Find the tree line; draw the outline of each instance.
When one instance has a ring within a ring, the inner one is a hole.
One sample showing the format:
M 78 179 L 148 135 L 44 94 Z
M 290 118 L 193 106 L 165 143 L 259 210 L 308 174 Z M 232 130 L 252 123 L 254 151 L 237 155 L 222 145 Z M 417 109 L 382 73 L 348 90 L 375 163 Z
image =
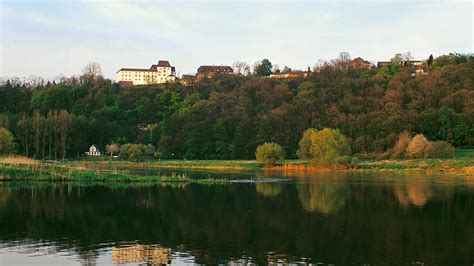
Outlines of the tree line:
M 310 76 L 290 79 L 277 79 L 257 77 L 267 73 L 271 63 L 267 59 L 254 70 L 255 75 L 219 75 L 211 79 L 203 79 L 189 86 L 175 83 L 130 87 L 125 87 L 104 78 L 95 69 L 89 69 L 79 78 L 66 79 L 58 83 L 52 82 L 36 84 L 5 82 L 0 85 L 0 126 L 12 133 L 16 153 L 41 158 L 61 158 L 82 156 L 92 143 L 103 149 L 110 144 L 136 144 L 151 145 L 156 149 L 149 153 L 161 158 L 180 159 L 254 159 L 257 146 L 269 141 L 282 145 L 286 158 L 297 158 L 298 142 L 309 127 L 318 130 L 325 128 L 338 129 L 346 138 L 352 153 L 381 154 L 395 146 L 401 132 L 407 131 L 414 135 L 422 134 L 431 141 L 445 141 L 457 147 L 474 147 L 474 60 L 472 55 L 449 54 L 432 59 L 426 75 L 413 75 L 413 66 L 404 66 L 395 63 L 385 67 L 370 69 L 351 68 L 341 59 L 318 65 Z M 144 145 L 139 150 L 145 152 Z M 248 73 L 246 65 L 242 68 Z

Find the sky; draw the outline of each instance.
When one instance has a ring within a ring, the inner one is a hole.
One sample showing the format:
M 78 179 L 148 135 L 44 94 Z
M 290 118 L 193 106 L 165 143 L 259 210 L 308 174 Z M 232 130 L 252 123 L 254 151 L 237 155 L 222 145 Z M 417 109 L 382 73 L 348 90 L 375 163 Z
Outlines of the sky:
M 68 76 L 81 74 L 83 67 L 91 62 L 99 62 L 105 77 L 115 79 L 115 72 L 122 67 L 147 68 L 161 60 L 168 60 L 176 68 L 177 74 L 193 74 L 200 65 L 232 65 L 236 60 L 246 62 L 250 65 L 265 58 L 282 67 L 286 65 L 294 69 L 303 69 L 314 66 L 319 59 L 328 60 L 336 58 L 340 51 L 348 51 L 354 59 L 359 56 L 370 61 L 389 60 L 395 53 L 410 51 L 414 59 L 425 59 L 431 54 L 437 56 L 452 52 L 473 53 L 473 17 L 474 9 L 472 1 L 378 1 L 373 0 L 317 1 L 151 1 L 99 0 L 90 1 L 46 0 L 0 0 L 0 76 L 26 77 L 32 75 L 50 78 L 60 75 Z

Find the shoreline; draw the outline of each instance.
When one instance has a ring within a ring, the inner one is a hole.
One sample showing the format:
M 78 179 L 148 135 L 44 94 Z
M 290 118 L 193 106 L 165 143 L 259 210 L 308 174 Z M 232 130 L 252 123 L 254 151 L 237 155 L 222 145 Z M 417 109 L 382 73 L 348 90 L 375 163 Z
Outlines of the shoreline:
M 96 170 L 72 168 L 65 165 L 56 166 L 34 165 L 21 165 L 23 164 L 10 165 L 0 164 L 0 182 L 21 181 L 53 181 L 62 182 L 66 181 L 104 183 L 145 183 L 168 184 L 206 184 L 208 185 L 229 183 L 228 180 L 207 178 L 205 179 L 195 179 L 189 178 L 185 175 L 157 176 L 135 175 L 117 172 L 101 172 Z
M 200 183 L 205 184 L 230 183 L 225 179 L 196 179 L 188 178 L 186 174 L 165 176 L 141 175 L 126 172 L 130 169 L 136 169 L 151 170 L 166 169 L 206 171 L 224 171 L 228 172 L 253 171 L 300 172 L 320 172 L 337 171 L 359 173 L 420 173 L 465 176 L 474 176 L 474 150 L 462 150 L 456 158 L 442 159 L 374 159 L 353 157 L 351 164 L 345 164 L 324 166 L 312 164 L 308 161 L 294 160 L 288 160 L 272 165 L 267 165 L 251 160 L 152 160 L 141 162 L 114 160 L 107 157 L 60 161 L 41 161 L 19 156 L 13 156 L 0 158 L 0 181 L 30 180 L 49 181 L 110 182 L 124 182 L 128 183 L 137 182 L 171 183 L 182 184 Z
M 474 156 L 466 156 L 468 157 L 444 159 L 405 159 L 391 160 L 387 159 L 381 160 L 371 160 L 367 159 L 363 160 L 356 160 L 351 164 L 326 166 L 320 165 L 315 165 L 305 161 L 290 160 L 277 164 L 269 166 L 252 160 L 194 160 L 190 161 L 184 160 L 154 161 L 139 162 L 119 161 L 74 161 L 65 163 L 77 166 L 97 166 L 128 167 L 148 169 L 189 169 L 219 171 L 244 171 L 261 170 L 318 172 L 331 171 L 368 172 L 417 172 L 449 174 L 474 175 Z

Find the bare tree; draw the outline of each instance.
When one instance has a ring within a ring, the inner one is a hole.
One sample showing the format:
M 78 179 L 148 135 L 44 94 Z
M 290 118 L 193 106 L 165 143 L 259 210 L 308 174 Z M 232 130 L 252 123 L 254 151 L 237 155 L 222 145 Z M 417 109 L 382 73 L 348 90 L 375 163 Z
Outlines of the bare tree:
M 329 65 L 329 63 L 322 59 L 318 59 L 313 68 L 313 71 L 316 72 L 320 72 L 322 68 L 328 65 Z
M 19 137 L 21 141 L 24 146 L 26 154 L 26 156 L 29 156 L 29 142 L 28 142 L 30 135 L 30 130 L 31 121 L 27 114 L 23 112 L 20 117 L 20 119 L 17 123 L 18 133 L 16 134 L 20 136 Z
M 9 121 L 9 116 L 5 113 L 0 113 L 0 128 L 4 128 L 9 129 L 10 119 Z
M 338 58 L 331 60 L 332 64 L 337 68 L 345 69 L 348 68 L 351 58 L 350 54 L 347 52 L 340 52 L 338 56 Z
M 66 148 L 67 140 L 69 136 L 72 126 L 72 121 L 71 117 L 67 111 L 65 110 L 60 110 L 58 113 L 58 120 L 60 123 L 59 133 L 61 146 L 62 150 L 62 159 L 64 160 L 66 156 Z
M 280 68 L 279 65 L 275 64 L 272 66 L 272 73 L 279 73 L 280 72 Z
M 33 136 L 33 141 L 35 152 L 35 157 L 40 157 L 41 152 L 42 140 L 42 136 L 44 124 L 43 117 L 38 109 L 33 112 L 33 114 L 31 123 Z
M 242 75 L 246 76 L 250 74 L 250 67 L 246 62 L 236 61 L 233 64 L 234 73 L 238 75 Z
M 45 82 L 43 78 L 39 76 L 38 76 L 31 75 L 26 78 L 25 79 L 25 83 L 29 84 L 31 87 L 35 87 L 39 86 L 44 85 L 44 81 Z
M 86 79 L 91 80 L 98 79 L 96 78 L 102 77 L 102 72 L 101 67 L 98 63 L 94 62 L 87 64 L 83 69 L 82 73 L 83 73 L 82 77 Z
M 351 54 L 350 56 L 349 52 L 343 51 L 345 52 L 340 52 L 338 57 L 338 61 L 341 62 L 346 62 L 351 61 Z
M 392 59 L 391 57 L 391 62 L 394 63 L 400 64 L 403 60 L 403 55 L 401 53 L 397 53 L 397 55 L 396 53 Z
M 413 58 L 410 51 L 408 51 L 402 54 L 401 55 L 403 61 L 408 61 L 413 60 Z

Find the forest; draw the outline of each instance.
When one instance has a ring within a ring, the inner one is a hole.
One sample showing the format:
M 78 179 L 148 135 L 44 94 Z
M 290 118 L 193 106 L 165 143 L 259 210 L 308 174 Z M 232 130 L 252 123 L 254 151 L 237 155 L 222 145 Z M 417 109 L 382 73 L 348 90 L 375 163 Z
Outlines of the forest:
M 296 158 L 299 141 L 308 128 L 320 129 L 325 128 L 339 129 L 347 139 L 353 154 L 375 155 L 381 154 L 395 145 L 401 132 L 421 133 L 430 141 L 446 141 L 458 148 L 474 148 L 474 55 L 450 54 L 435 58 L 429 63 L 427 74 L 415 75 L 412 67 L 397 64 L 371 69 L 352 68 L 345 64 L 327 63 L 318 67 L 307 77 L 287 79 L 275 79 L 253 75 L 221 75 L 186 85 L 174 83 L 129 87 L 125 87 L 99 75 L 83 75 L 79 78 L 71 78 L 58 82 L 34 84 L 9 80 L 0 84 L 0 127 L 8 130 L 13 138 L 15 153 L 37 158 L 74 158 L 82 156 L 93 143 L 102 149 L 111 144 L 143 144 L 154 148 L 154 156 L 165 159 L 254 159 L 256 147 L 266 142 L 275 142 L 283 147 L 286 158 Z

